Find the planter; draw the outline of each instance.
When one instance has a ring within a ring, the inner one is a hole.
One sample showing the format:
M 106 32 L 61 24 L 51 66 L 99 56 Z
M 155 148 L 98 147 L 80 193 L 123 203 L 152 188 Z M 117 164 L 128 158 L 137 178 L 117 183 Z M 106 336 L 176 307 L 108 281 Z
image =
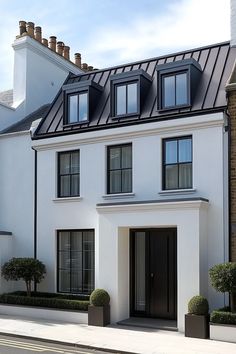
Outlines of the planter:
M 209 338 L 209 315 L 202 315 L 186 314 L 185 317 L 185 336 L 188 337 L 199 338 L 204 339 Z
M 0 304 L 0 314 L 17 316 L 29 318 L 40 319 L 44 319 L 52 321 L 62 321 L 71 323 L 86 324 L 88 323 L 88 312 L 81 312 L 69 310 L 55 309 L 46 308 L 29 306 L 16 305 L 12 305 Z
M 236 325 L 231 325 L 214 323 L 210 323 L 210 339 L 215 340 L 224 341 L 229 342 L 236 343 Z
M 108 325 L 109 323 L 110 325 L 110 305 L 104 306 L 97 306 L 89 305 L 88 310 L 88 325 L 96 326 L 100 326 L 103 327 Z

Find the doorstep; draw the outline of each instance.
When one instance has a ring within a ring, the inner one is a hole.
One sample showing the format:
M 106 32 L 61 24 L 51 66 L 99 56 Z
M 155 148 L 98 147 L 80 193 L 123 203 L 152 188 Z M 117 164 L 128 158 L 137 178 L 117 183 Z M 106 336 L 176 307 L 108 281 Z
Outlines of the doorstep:
M 148 328 L 158 329 L 172 331 L 178 331 L 177 325 L 177 321 L 173 320 L 159 319 L 155 318 L 139 317 L 130 317 L 117 323 L 118 325 L 127 326 L 137 327 Z

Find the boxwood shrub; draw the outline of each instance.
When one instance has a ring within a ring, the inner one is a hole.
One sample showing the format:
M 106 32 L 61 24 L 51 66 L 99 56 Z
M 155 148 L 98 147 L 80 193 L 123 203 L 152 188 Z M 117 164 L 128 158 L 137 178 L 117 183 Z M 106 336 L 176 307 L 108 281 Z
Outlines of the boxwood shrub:
M 0 297 L 0 303 L 5 304 L 19 305 L 30 306 L 43 307 L 50 308 L 65 309 L 77 311 L 87 311 L 88 309 L 89 301 L 88 296 L 82 297 L 84 296 L 79 296 L 48 293 L 32 293 L 30 298 L 28 295 L 27 297 L 25 292 L 13 292 L 15 293 L 1 294 Z
M 226 324 L 236 325 L 236 313 L 234 313 L 230 312 L 230 308 L 229 307 L 225 307 L 217 310 L 212 311 L 210 318 L 211 323 Z

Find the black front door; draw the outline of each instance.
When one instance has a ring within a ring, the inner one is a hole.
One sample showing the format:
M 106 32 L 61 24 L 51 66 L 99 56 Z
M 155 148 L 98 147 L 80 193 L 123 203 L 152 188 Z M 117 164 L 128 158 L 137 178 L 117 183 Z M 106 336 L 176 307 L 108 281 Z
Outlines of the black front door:
M 160 318 L 172 319 L 176 319 L 177 277 L 177 250 L 176 229 L 150 229 L 148 230 L 135 230 L 131 232 L 131 314 L 135 315 Z

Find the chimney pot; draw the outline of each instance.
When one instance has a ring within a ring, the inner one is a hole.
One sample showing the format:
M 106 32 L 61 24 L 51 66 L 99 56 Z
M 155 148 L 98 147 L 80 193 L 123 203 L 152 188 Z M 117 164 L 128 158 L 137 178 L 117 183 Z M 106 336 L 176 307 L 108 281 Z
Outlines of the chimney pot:
M 66 59 L 70 60 L 70 47 L 68 46 L 64 46 L 63 53 L 63 57 Z
M 36 26 L 34 31 L 35 39 L 41 43 L 42 39 L 42 33 L 41 28 L 40 26 Z
M 42 44 L 47 47 L 48 47 L 48 40 L 46 38 L 42 38 Z
M 60 56 L 61 55 L 63 54 L 64 44 L 62 41 L 58 41 L 57 44 L 57 52 Z
M 88 71 L 93 71 L 93 66 L 88 66 Z
M 85 71 L 89 70 L 88 69 L 88 64 L 86 63 L 82 63 L 82 69 Z
M 32 22 L 27 22 L 26 27 L 27 32 L 30 37 L 34 38 L 34 23 Z
M 56 51 L 56 37 L 54 36 L 50 36 L 49 39 L 49 48 L 53 50 L 54 51 Z
M 79 53 L 75 53 L 74 55 L 75 61 L 75 65 L 77 65 L 80 69 L 81 67 L 81 54 Z
M 19 21 L 19 27 L 20 37 L 25 31 L 26 33 L 26 21 Z

